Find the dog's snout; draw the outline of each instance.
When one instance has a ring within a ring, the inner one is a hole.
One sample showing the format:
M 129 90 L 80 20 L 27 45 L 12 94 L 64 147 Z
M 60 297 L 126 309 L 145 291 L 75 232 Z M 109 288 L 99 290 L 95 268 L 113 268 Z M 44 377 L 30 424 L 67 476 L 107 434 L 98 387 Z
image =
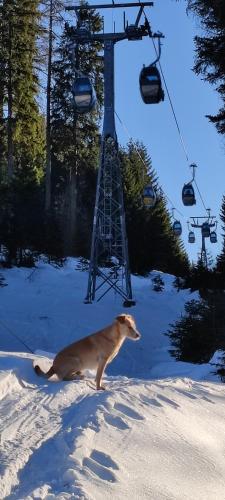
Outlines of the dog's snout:
M 141 338 L 141 334 L 140 333 L 136 331 L 135 334 L 135 338 L 137 339 Z

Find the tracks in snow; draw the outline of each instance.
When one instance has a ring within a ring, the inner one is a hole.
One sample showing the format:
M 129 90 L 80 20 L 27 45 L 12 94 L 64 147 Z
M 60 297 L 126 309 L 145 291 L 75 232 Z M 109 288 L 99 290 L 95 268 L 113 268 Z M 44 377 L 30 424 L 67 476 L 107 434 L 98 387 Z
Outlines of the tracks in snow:
M 45 443 L 58 433 L 61 427 L 61 414 L 63 409 L 75 402 L 76 398 L 81 399 L 82 397 L 79 391 L 70 391 L 69 395 L 64 394 L 64 388 L 60 389 L 56 384 L 50 384 L 38 387 L 24 386 L 20 383 L 15 375 L 11 374 L 11 389 L 5 397 L 1 400 L 0 419 L 0 439 L 1 451 L 0 474 L 0 498 L 7 498 L 11 493 L 11 488 L 19 484 L 19 474 L 29 462 L 36 451 Z M 87 387 L 82 387 L 85 392 Z
M 11 493 L 11 486 L 18 482 L 18 472 L 22 469 L 29 459 L 33 450 L 40 447 L 42 442 L 54 435 L 60 427 L 60 420 L 54 412 L 50 413 L 49 409 L 54 396 L 50 395 L 45 395 L 37 390 L 22 389 L 19 393 L 16 391 L 12 391 L 10 398 L 2 401 L 1 406 L 1 419 L 2 423 L 0 429 L 1 449 L 0 482 L 0 498 L 4 498 Z
M 156 382 L 151 383 L 142 381 L 110 380 L 107 392 L 93 391 L 85 381 L 70 383 L 45 383 L 35 386 L 22 384 L 15 374 L 11 374 L 12 380 L 7 382 L 8 392 L 1 402 L 0 417 L 1 458 L 0 469 L 0 498 L 8 498 L 12 500 L 37 498 L 49 500 L 62 498 L 67 499 L 94 500 L 93 491 L 98 491 L 98 500 L 115 496 L 120 488 L 126 492 L 126 480 L 133 469 L 138 470 L 138 451 L 136 447 L 136 436 L 146 436 L 152 447 L 151 436 L 145 433 L 151 429 L 153 418 L 156 429 L 159 414 L 167 413 L 168 423 L 182 409 L 180 403 L 184 397 L 191 406 L 196 399 L 202 399 L 204 405 L 215 403 L 203 386 L 200 391 L 187 381 L 164 381 L 163 385 Z M 126 462 L 127 449 L 133 446 L 132 464 Z M 149 490 L 145 497 L 149 497 Z

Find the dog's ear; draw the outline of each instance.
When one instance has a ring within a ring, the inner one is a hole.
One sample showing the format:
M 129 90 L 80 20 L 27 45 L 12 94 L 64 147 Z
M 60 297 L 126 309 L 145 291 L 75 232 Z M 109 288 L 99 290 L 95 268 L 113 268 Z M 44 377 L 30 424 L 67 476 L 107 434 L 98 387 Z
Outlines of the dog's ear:
M 116 317 L 117 322 L 118 321 L 122 324 L 126 322 L 126 315 L 124 314 L 122 314 Z

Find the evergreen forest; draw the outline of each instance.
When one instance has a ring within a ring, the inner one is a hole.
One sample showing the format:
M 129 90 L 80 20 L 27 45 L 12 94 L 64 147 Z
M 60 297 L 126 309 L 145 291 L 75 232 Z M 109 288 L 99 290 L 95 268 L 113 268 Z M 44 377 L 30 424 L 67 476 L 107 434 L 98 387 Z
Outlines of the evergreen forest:
M 0 0 L 0 238 L 2 266 L 33 266 L 38 255 L 45 254 L 50 262 L 62 263 L 67 256 L 78 256 L 88 259 L 90 255 L 93 215 L 99 159 L 99 147 L 103 110 L 103 60 L 101 43 L 78 46 L 72 51 L 74 31 L 73 25 L 65 15 L 65 6 L 63 0 Z M 146 275 L 153 269 L 173 274 L 178 278 L 175 284 L 176 288 L 187 287 L 200 292 L 199 302 L 191 301 L 187 306 L 185 317 L 168 332 L 173 346 L 173 353 L 178 359 L 204 362 L 216 348 L 224 349 L 225 307 L 225 195 L 222 201 L 220 217 L 223 225 L 223 249 L 212 269 L 205 269 L 201 262 L 196 265 L 190 264 L 181 239 L 173 234 L 173 221 L 148 151 L 143 143 L 133 138 L 119 150 L 123 182 L 130 265 L 132 273 Z M 193 68 L 197 75 L 215 86 L 222 104 L 216 115 L 212 116 L 205 110 L 208 119 L 223 137 L 225 132 L 225 0 L 186 0 L 187 11 L 192 13 L 201 25 L 202 35 L 195 38 L 196 56 Z M 75 112 L 71 90 L 75 76 L 74 68 L 91 75 L 97 95 L 97 107 L 90 113 L 81 116 Z M 152 183 L 157 194 L 157 201 L 154 208 L 147 209 L 142 204 L 143 188 Z M 82 11 L 85 20 L 94 32 L 102 31 L 102 19 L 97 11 Z M 208 337 L 204 336 L 206 329 Z
M 5 265 L 32 265 L 37 255 L 43 252 L 51 260 L 61 261 L 68 256 L 78 256 L 89 258 L 91 241 L 93 214 L 99 158 L 99 142 L 103 109 L 103 66 L 102 47 L 100 43 L 79 45 L 72 52 L 74 29 L 72 23 L 65 19 L 65 7 L 63 1 L 39 0 L 2 0 L 0 8 L 0 55 L 1 59 L 0 136 L 0 222 L 1 242 Z M 182 275 L 186 274 L 189 264 L 182 242 L 173 235 L 171 218 L 148 152 L 143 144 L 131 139 L 126 147 L 119 148 L 123 181 L 131 272 L 145 274 L 154 268 Z M 97 108 L 90 113 L 79 115 L 74 108 L 71 90 L 77 69 L 92 78 L 97 95 Z M 151 182 L 159 195 L 154 210 L 146 210 L 142 203 L 143 188 Z M 88 22 L 93 32 L 102 31 L 102 20 L 96 11 L 83 11 L 83 21 Z

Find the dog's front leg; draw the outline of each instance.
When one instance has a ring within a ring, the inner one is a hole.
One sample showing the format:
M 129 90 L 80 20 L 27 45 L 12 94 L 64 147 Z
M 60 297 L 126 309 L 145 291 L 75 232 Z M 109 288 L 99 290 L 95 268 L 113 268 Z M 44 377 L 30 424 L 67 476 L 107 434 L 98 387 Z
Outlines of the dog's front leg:
M 101 385 L 101 381 L 103 374 L 105 368 L 107 363 L 107 359 L 101 359 L 99 362 L 99 363 L 96 376 L 96 386 L 97 390 L 105 390 L 105 387 Z

